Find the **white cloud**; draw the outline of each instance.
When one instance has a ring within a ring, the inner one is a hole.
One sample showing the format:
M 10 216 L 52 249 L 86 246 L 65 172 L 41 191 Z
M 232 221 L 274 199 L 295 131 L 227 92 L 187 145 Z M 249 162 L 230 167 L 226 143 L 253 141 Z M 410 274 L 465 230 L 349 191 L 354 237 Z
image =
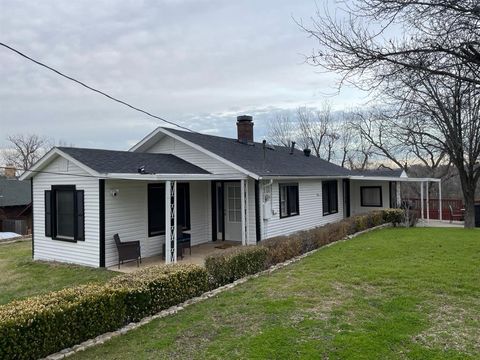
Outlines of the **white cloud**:
M 40 60 L 111 94 L 168 119 L 199 130 L 220 135 L 234 135 L 235 117 L 240 113 L 250 113 L 255 116 L 257 136 L 263 136 L 272 109 L 293 108 L 299 105 L 315 106 L 323 101 L 324 95 L 334 91 L 336 76 L 329 74 L 318 74 L 315 69 L 303 63 L 302 54 L 308 54 L 315 45 L 294 23 L 291 16 L 307 18 L 314 13 L 315 3 L 311 0 L 299 1 L 279 0 L 249 1 L 192 0 L 136 1 L 91 0 L 87 1 L 14 1 L 0 0 L 0 32 L 4 41 Z M 125 149 L 161 123 L 92 93 L 0 47 L 0 145 L 8 133 L 33 132 L 56 137 L 79 146 L 103 147 Z M 356 90 L 348 90 L 332 100 L 336 108 L 349 107 L 363 101 Z

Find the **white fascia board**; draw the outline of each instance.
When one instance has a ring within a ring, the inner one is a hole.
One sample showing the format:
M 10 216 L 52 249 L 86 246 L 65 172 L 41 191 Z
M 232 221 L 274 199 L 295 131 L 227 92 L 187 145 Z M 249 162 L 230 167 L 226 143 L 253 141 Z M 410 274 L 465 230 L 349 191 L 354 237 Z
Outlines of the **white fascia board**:
M 142 146 L 151 139 L 158 134 L 162 130 L 161 127 L 158 127 L 152 131 L 148 134 L 141 140 L 135 145 L 128 150 L 128 151 L 133 152 L 135 151 Z
M 299 180 L 318 179 L 342 179 L 349 178 L 349 176 L 343 175 L 345 176 L 340 176 L 337 175 L 333 176 L 263 176 L 259 177 L 259 180 Z
M 212 152 L 205 149 L 199 145 L 194 143 L 187 140 L 182 137 L 172 133 L 165 129 L 159 128 L 158 130 L 171 137 L 211 157 L 249 176 L 257 180 L 260 179 L 258 175 L 249 171 L 222 157 Z
M 121 173 L 110 173 L 105 175 L 105 179 L 134 180 L 155 181 L 178 180 L 178 181 L 211 180 L 238 180 L 247 179 L 248 176 L 237 175 L 233 174 L 143 174 Z
M 384 177 L 366 176 L 368 177 L 362 176 L 350 176 L 351 181 L 352 180 L 356 180 L 377 181 L 388 181 L 409 182 L 420 182 L 424 181 L 435 182 L 440 182 L 441 180 L 442 179 L 434 178 L 424 178 L 392 177 Z
M 92 176 L 96 176 L 100 177 L 100 174 L 72 157 L 64 152 L 57 148 L 53 148 L 48 152 L 29 169 L 22 174 L 19 179 L 22 180 L 26 180 L 34 177 L 36 173 L 41 172 L 41 169 L 50 162 L 54 156 L 60 156 L 68 160 Z

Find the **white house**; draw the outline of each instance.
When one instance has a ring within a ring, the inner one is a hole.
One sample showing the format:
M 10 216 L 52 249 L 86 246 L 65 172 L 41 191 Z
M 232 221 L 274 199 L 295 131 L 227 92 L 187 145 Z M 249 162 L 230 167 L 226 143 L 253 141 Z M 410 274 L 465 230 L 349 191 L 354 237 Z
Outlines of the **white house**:
M 22 180 L 31 179 L 33 206 L 33 257 L 37 260 L 48 260 L 80 264 L 95 267 L 107 267 L 117 264 L 118 254 L 113 235 L 118 233 L 122 241 L 139 240 L 142 258 L 166 253 L 166 262 L 176 262 L 177 230 L 190 234 L 192 245 L 225 240 L 238 241 L 245 245 L 254 244 L 265 239 L 334 222 L 354 214 L 381 208 L 395 207 L 399 196 L 398 182 L 411 180 L 405 175 L 396 172 L 378 173 L 355 173 L 299 150 L 253 142 L 253 124 L 251 116 L 238 116 L 237 121 L 237 139 L 226 138 L 160 127 L 148 135 L 129 151 L 117 151 L 63 147 L 54 148 L 21 176 Z M 426 181 L 436 181 L 436 179 L 415 179 Z

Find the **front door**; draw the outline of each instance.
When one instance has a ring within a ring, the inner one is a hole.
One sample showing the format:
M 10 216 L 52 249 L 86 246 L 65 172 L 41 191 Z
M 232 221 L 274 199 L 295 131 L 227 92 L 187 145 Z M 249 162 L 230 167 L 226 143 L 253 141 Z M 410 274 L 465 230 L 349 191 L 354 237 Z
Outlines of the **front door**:
M 224 200 L 225 210 L 224 216 L 225 236 L 225 240 L 242 241 L 241 232 L 241 216 L 242 218 L 241 209 L 241 189 L 240 182 L 225 182 Z

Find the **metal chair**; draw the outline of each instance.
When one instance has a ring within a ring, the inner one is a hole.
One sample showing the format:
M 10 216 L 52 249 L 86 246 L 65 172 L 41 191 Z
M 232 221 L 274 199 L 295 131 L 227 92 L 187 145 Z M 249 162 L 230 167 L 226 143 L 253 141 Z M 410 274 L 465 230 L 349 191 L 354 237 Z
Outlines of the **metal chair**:
M 462 219 L 463 221 L 463 214 L 461 213 L 454 213 L 452 206 L 449 203 L 448 208 L 449 206 L 450 218 L 450 224 L 456 218 L 461 221 Z
M 137 261 L 137 268 L 141 262 L 141 258 L 140 241 L 135 241 L 121 242 L 119 234 L 114 234 L 114 238 L 118 253 L 118 267 L 120 270 L 120 264 L 122 264 L 126 261 Z

